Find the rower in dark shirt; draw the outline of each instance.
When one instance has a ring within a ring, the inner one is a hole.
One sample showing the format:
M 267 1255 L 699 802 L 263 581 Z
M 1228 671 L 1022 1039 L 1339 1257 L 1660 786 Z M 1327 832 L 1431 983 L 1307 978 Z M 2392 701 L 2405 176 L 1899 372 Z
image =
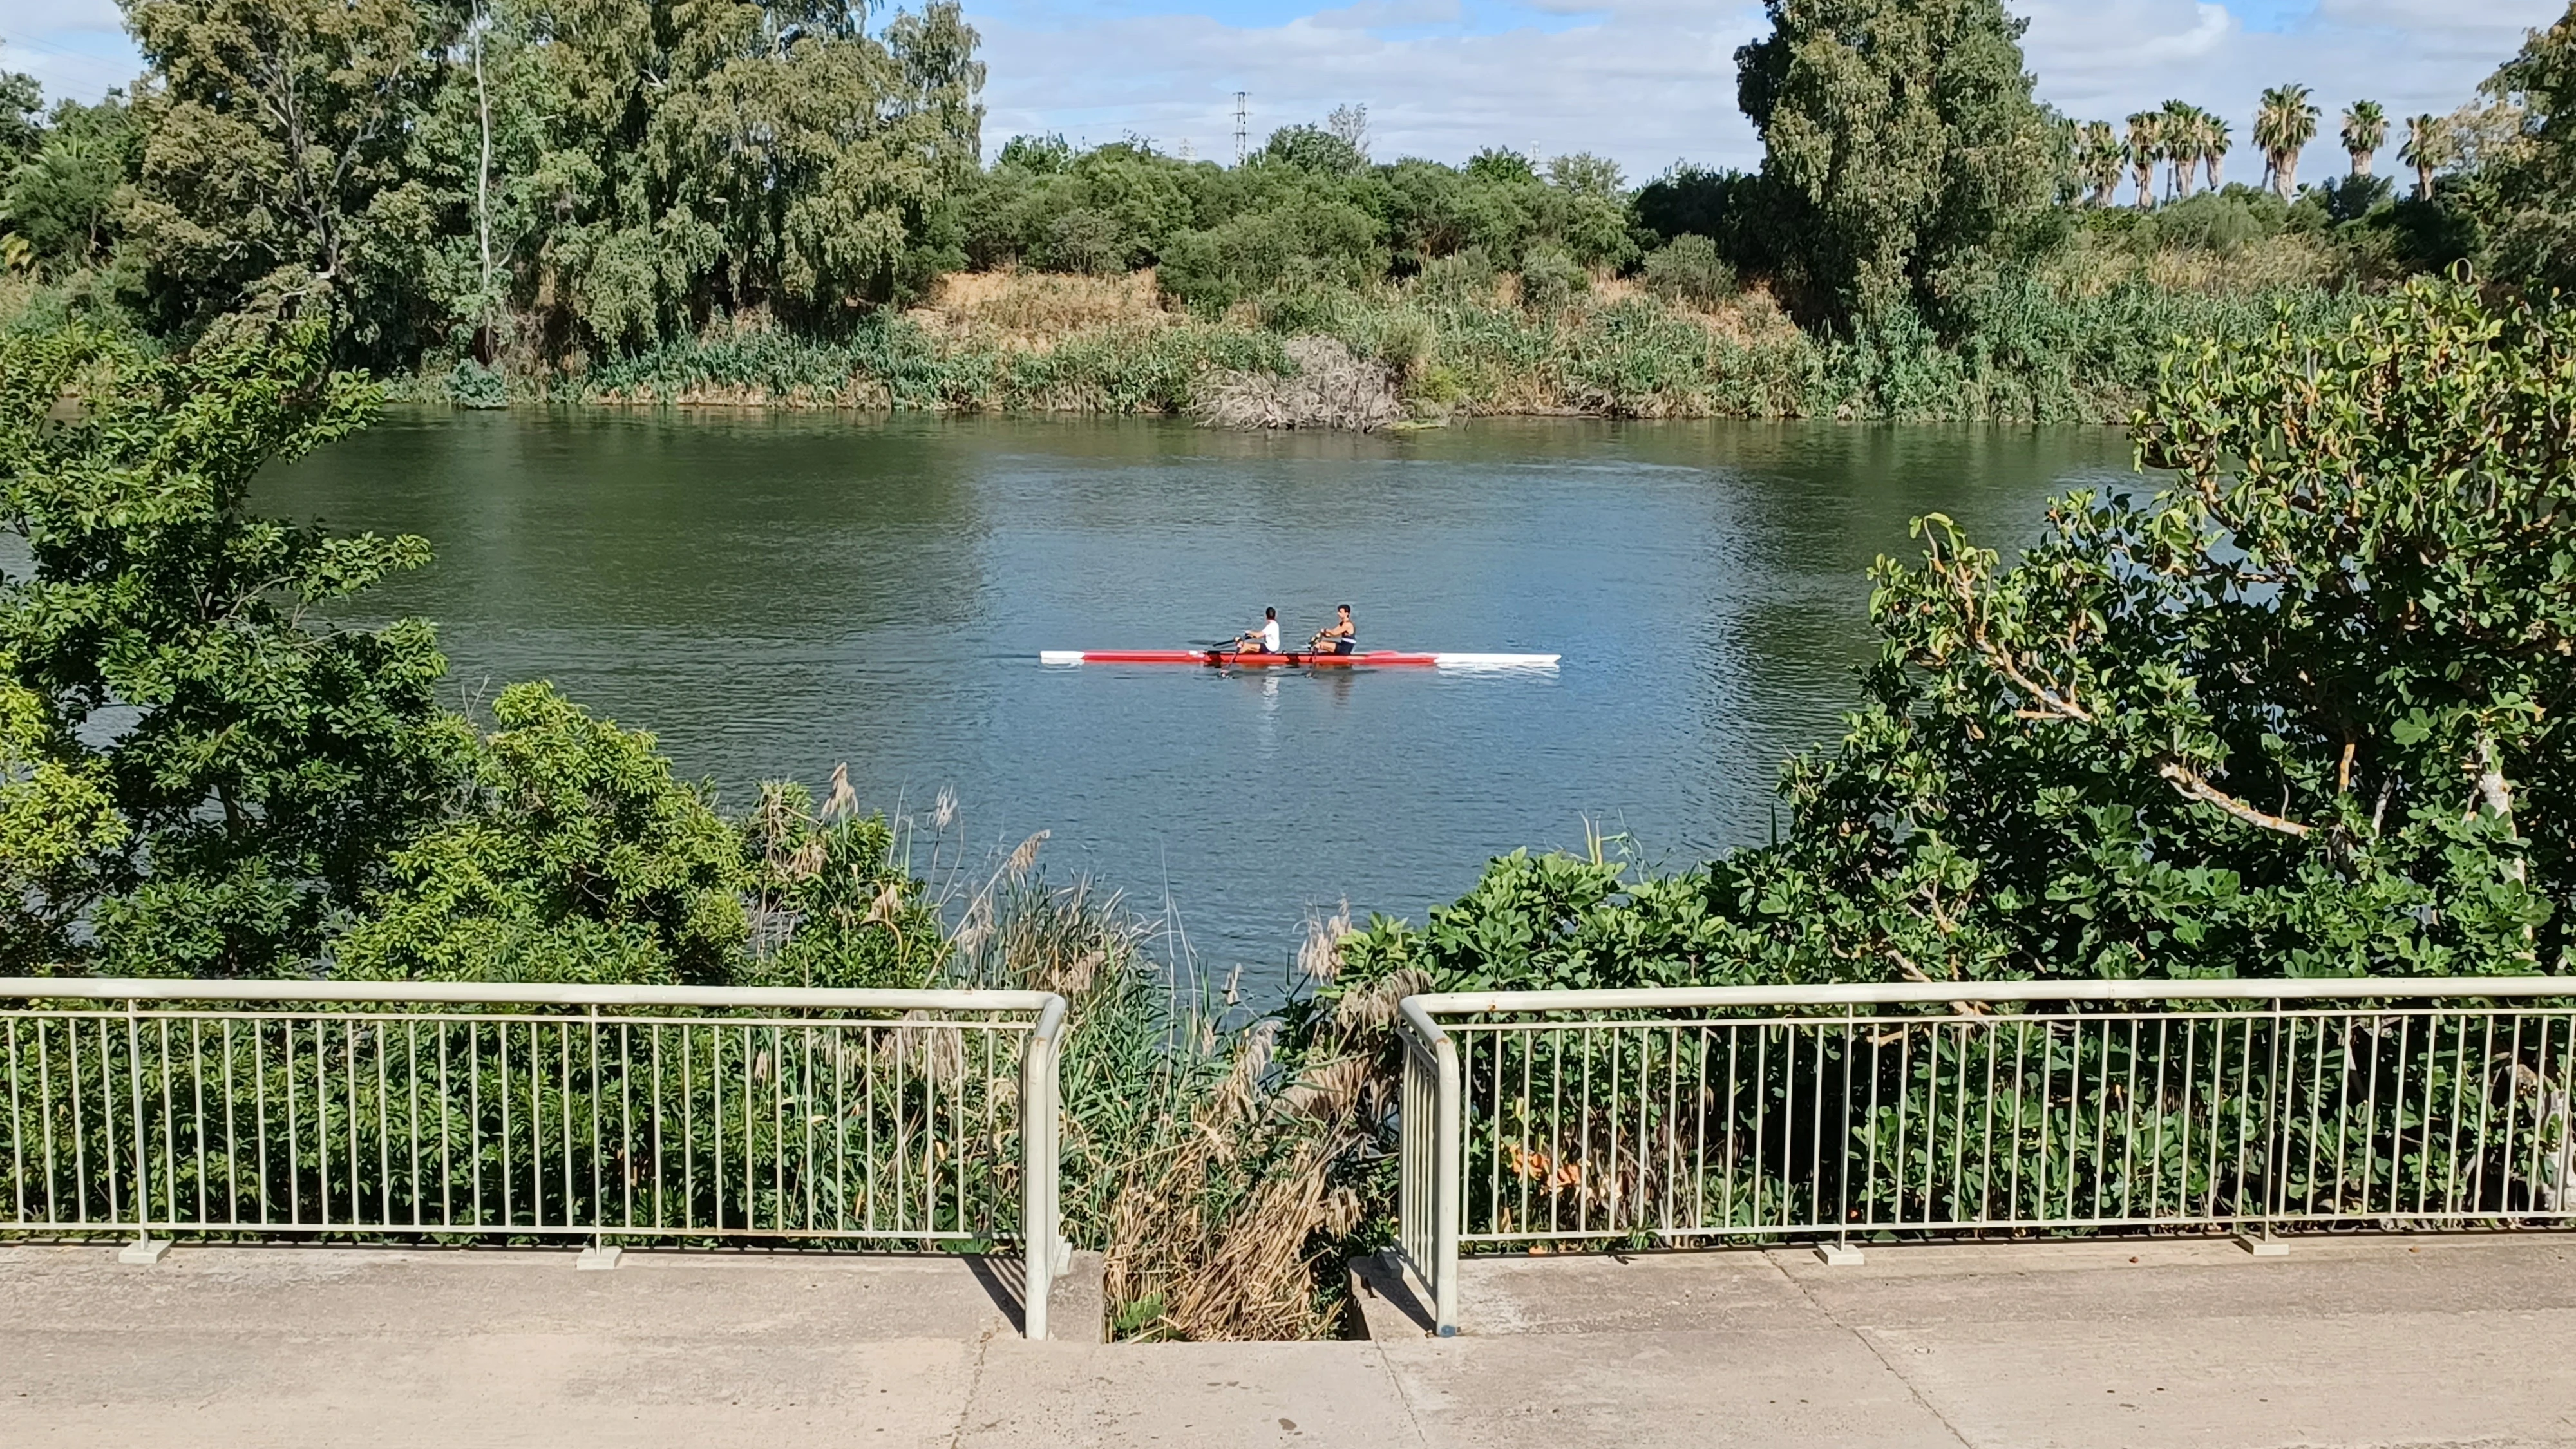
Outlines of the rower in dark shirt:
M 1348 655 L 1356 652 L 1356 632 L 1351 606 L 1345 603 L 1337 606 L 1337 622 L 1317 632 L 1309 642 L 1309 652 Z

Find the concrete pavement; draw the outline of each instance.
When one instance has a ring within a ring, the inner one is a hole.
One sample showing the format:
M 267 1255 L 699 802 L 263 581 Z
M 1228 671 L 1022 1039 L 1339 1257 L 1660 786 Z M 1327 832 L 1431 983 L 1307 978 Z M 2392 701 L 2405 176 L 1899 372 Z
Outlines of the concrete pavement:
M 1364 1296 L 1372 1339 L 1311 1345 L 1025 1343 L 1012 1336 L 1008 1284 L 962 1260 L 632 1252 L 614 1273 L 575 1273 L 568 1253 L 177 1247 L 158 1267 L 121 1267 L 107 1247 L 0 1247 L 0 1444 L 375 1445 L 1395 1445 L 2326 1446 L 2576 1445 L 2576 1236 L 2304 1238 L 2287 1258 L 2257 1259 L 2219 1241 L 1872 1248 L 1863 1266 L 1828 1268 L 1800 1250 L 1470 1260 L 1462 1337 L 1430 1339 L 1386 1297 Z

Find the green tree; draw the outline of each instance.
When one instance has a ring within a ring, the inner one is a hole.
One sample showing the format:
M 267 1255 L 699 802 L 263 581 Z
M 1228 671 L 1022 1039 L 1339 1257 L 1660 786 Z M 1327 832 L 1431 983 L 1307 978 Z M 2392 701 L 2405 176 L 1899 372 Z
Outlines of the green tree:
M 2018 42 L 2026 23 L 2007 14 L 1998 0 L 1765 0 L 1773 32 L 1737 51 L 1740 105 L 1766 143 L 1763 172 L 1791 203 L 1785 250 L 1799 271 L 1806 310 L 1833 323 L 1866 322 L 1910 302 L 1937 302 L 1949 288 L 1944 274 L 2014 252 L 2051 203 L 2060 140 L 2033 94 Z
M 2300 152 L 2316 135 L 2320 112 L 2310 100 L 2310 89 L 2303 85 L 2292 84 L 2266 89 L 2261 95 L 2253 135 L 2266 160 L 2266 180 L 2286 202 L 2294 192 Z
M 2148 111 L 2130 114 L 2126 122 L 2125 158 L 2132 174 L 2136 206 L 2144 210 L 2154 205 L 2153 182 L 2154 168 L 2163 158 L 2162 118 L 2159 112 Z
M 57 272 L 102 263 L 117 235 L 118 190 L 133 178 L 142 140 L 122 96 L 114 92 L 94 106 L 65 100 L 54 107 L 40 145 L 8 173 L 5 196 L 0 198 L 10 228 L 27 241 L 34 260 Z
M 102 761 L 84 756 L 51 719 L 41 696 L 15 680 L 14 661 L 0 656 L 0 890 L 23 907 L 0 915 L 0 973 L 43 974 L 76 956 L 67 916 L 39 905 L 81 897 L 84 873 L 96 858 L 121 846 L 130 829 L 116 809 Z
M 548 980 L 709 985 L 732 982 L 748 929 L 743 899 L 753 882 L 737 831 L 715 812 L 709 789 L 679 783 L 650 736 L 595 719 L 544 684 L 520 684 L 506 690 L 493 702 L 496 730 L 481 740 L 467 804 L 391 857 L 388 884 L 368 900 L 368 915 L 337 946 L 340 974 L 368 979 Z
M 2576 410 L 2576 344 L 2555 312 L 2489 304 L 2469 286 L 2420 278 L 2326 339 L 2283 321 L 2265 336 L 2179 344 L 2135 429 L 2142 465 L 2164 472 L 2160 489 L 2077 493 L 2051 508 L 2044 534 L 2011 562 L 1935 514 L 1918 522 L 1927 548 L 1918 567 L 1880 561 L 1871 607 L 1883 644 L 1838 749 L 1794 760 L 1783 783 L 1791 814 L 1780 841 L 1672 879 L 1635 879 L 1601 863 L 1507 860 L 1424 932 L 1383 922 L 1354 950 L 1361 960 L 1489 986 L 1768 979 L 2519 973 L 2576 969 L 2567 904 L 2576 884 L 2576 512 L 2576 453 L 2563 420 Z
M 128 8 L 128 25 L 153 74 L 132 102 L 143 139 L 139 183 L 127 215 L 157 317 L 166 327 L 194 328 L 246 303 L 270 308 L 283 298 L 310 298 L 338 309 L 362 348 L 409 342 L 421 302 L 418 278 L 397 263 L 414 255 L 428 194 L 412 158 L 415 123 L 448 76 L 450 48 L 463 32 L 464 8 L 450 0 L 136 0 Z
M 2340 138 L 2350 162 L 2349 176 L 2370 177 L 2375 154 L 2388 138 L 2388 122 L 2384 108 L 2374 100 L 2358 100 L 2347 108 L 2342 119 Z
M 312 319 L 228 323 L 183 356 L 153 357 L 92 331 L 0 337 L 0 522 L 24 544 L 26 563 L 0 578 L 0 643 L 13 683 L 40 702 L 40 739 L 63 770 L 103 779 L 123 831 L 82 860 L 48 867 L 46 888 L 13 899 L 35 934 L 86 928 L 76 962 L 130 974 L 261 975 L 309 958 L 378 878 L 387 852 L 434 813 L 460 741 L 432 698 L 445 666 L 425 622 L 335 628 L 316 611 L 429 558 L 422 539 L 335 535 L 251 516 L 244 500 L 257 473 L 362 427 L 378 403 L 374 388 L 328 369 L 328 327 Z
M 2448 147 L 2442 117 L 2420 114 L 2407 119 L 2407 138 L 2401 147 L 2400 160 L 2416 172 L 2415 200 L 2431 201 L 2434 194 L 2434 175 L 2448 160 Z

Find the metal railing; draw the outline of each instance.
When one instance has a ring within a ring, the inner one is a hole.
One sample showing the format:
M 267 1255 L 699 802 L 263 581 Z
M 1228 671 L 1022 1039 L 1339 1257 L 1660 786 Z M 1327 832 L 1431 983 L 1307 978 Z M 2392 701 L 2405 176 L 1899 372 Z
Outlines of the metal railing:
M 1440 1333 L 1455 1332 L 1461 1246 L 1611 1240 L 1673 1243 L 2097 1230 L 2234 1230 L 2260 1240 L 2291 1224 L 2367 1223 L 2386 1227 L 2566 1221 L 2576 1216 L 2576 1144 L 2569 1113 L 2576 1061 L 2576 981 L 2554 977 L 2302 981 L 2115 981 L 1432 994 L 1403 1001 L 1399 1253 L 1429 1293 Z
M 1055 993 L 0 977 L 0 1233 L 218 1234 L 499 1239 L 820 1240 L 916 1246 L 1017 1240 L 1025 1254 L 1024 1329 L 1044 1338 L 1049 1289 L 1070 1258 L 1059 1229 L 1059 1051 L 1066 1001 Z

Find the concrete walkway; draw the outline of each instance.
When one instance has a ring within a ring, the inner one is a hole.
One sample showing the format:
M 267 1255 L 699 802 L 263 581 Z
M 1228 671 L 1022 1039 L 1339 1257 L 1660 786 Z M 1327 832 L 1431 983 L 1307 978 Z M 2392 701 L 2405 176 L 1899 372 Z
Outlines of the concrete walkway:
M 1802 1251 L 1474 1261 L 1465 1280 L 1466 1335 L 1428 1339 L 1385 1298 L 1367 1300 L 1374 1341 L 1272 1345 L 1025 1344 L 1011 1335 L 1006 1288 L 960 1260 L 632 1253 L 615 1273 L 575 1273 L 569 1253 L 177 1248 L 155 1268 L 121 1267 L 105 1248 L 0 1247 L 0 1444 L 581 1446 L 964 1445 L 2123 1446 L 2576 1446 L 2576 1237 L 2303 1239 L 2288 1258 L 2254 1259 L 2226 1242 L 1872 1249 L 1864 1266 L 1827 1268 Z

